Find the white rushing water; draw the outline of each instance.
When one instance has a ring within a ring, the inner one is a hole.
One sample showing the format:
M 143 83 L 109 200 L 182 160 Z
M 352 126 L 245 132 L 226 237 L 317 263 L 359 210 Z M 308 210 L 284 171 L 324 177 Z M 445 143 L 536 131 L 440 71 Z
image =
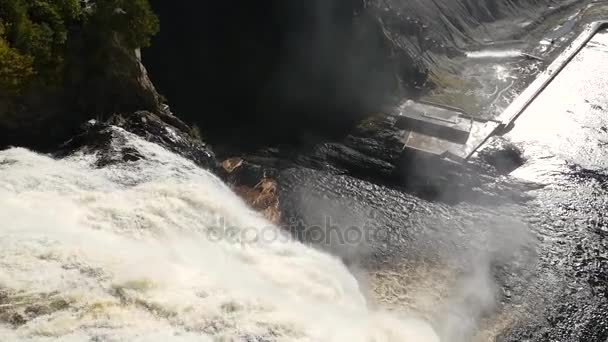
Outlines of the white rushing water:
M 0 341 L 350 341 L 432 342 L 438 340 L 430 327 L 421 322 L 370 308 L 355 279 L 338 259 L 286 238 L 272 239 L 282 233 L 249 208 L 214 176 L 182 158 L 158 146 L 139 139 L 119 129 L 114 131 L 127 137 L 127 144 L 144 155 L 146 159 L 100 168 L 93 167 L 97 157 L 81 153 L 59 161 L 18 147 L 0 152 Z M 218 239 L 218 223 L 222 220 L 239 236 L 246 233 L 248 244 L 242 244 L 230 239 Z M 265 237 L 254 243 L 252 236 Z
M 471 51 L 466 53 L 466 57 L 474 59 L 499 59 L 512 58 L 516 58 L 524 56 L 524 54 L 522 51 L 513 49 L 508 49 L 506 50 L 489 50 Z

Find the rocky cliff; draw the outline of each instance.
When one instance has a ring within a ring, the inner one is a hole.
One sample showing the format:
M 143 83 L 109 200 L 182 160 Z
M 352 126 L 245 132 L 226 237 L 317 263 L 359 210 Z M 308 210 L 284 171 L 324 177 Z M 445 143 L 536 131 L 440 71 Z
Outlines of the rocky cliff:
M 149 43 L 149 37 L 157 31 L 158 23 L 146 0 L 83 1 L 67 0 L 61 2 L 45 0 L 35 1 L 15 0 L 0 2 L 0 148 L 10 145 L 31 147 L 41 150 L 51 149 L 77 132 L 81 123 L 91 118 L 105 119 L 114 113 L 141 110 L 159 111 L 160 98 L 141 63 L 138 48 Z
M 437 78 L 437 69 L 450 69 L 450 58 L 460 55 L 464 47 L 508 38 L 531 25 L 549 11 L 571 2 L 564 0 L 405 1 L 399 0 L 264 1 L 197 2 L 151 0 L 152 5 L 164 25 L 150 48 L 144 51 L 144 61 L 155 83 L 184 121 L 199 124 L 208 140 L 221 146 L 232 144 L 242 150 L 244 140 L 251 147 L 280 143 L 310 144 L 325 140 L 329 136 L 345 136 L 359 120 L 393 105 L 404 97 L 416 97 L 430 87 Z M 96 1 L 82 2 L 83 12 L 63 23 L 65 39 L 59 45 L 64 65 L 60 82 L 50 87 L 43 81 L 30 86 L 16 99 L 7 100 L 6 91 L 0 95 L 0 146 L 23 145 L 41 149 L 52 146 L 77 132 L 77 126 L 91 117 L 106 118 L 116 112 L 143 110 L 158 112 L 161 101 L 139 59 L 133 40 L 139 39 L 141 46 L 155 30 L 154 21 L 138 19 L 137 15 L 146 14 L 147 1 L 116 0 L 108 5 L 104 18 L 84 20 L 95 10 Z M 18 47 L 17 34 L 4 27 L 0 28 L 0 38 L 6 39 L 10 47 Z M 521 19 L 506 26 L 499 21 L 516 17 Z M 7 10 L 0 9 L 4 21 L 10 23 Z
M 526 30 L 545 14 L 570 2 L 555 0 L 444 0 L 428 1 L 374 0 L 252 1 L 204 2 L 151 0 L 163 23 L 163 28 L 150 49 L 144 51 L 144 61 L 161 92 L 166 95 L 175 110 L 187 121 L 200 123 L 215 128 L 205 133 L 213 142 L 222 143 L 246 140 L 250 146 L 254 142 L 309 142 L 327 134 L 342 134 L 349 130 L 353 123 L 373 112 L 380 111 L 405 97 L 415 97 L 422 91 L 432 86 L 428 81 L 429 74 L 440 74 L 451 70 L 450 58 L 461 55 L 464 47 L 513 38 L 516 34 Z

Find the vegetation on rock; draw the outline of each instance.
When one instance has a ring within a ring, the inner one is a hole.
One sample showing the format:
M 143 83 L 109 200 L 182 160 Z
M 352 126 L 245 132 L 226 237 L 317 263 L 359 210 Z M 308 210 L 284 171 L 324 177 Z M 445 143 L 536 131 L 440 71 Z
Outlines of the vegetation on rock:
M 158 19 L 152 11 L 150 6 L 147 0 L 98 0 L 91 6 L 84 11 L 90 15 L 85 16 L 86 27 L 88 32 L 104 41 L 110 40 L 113 34 L 118 33 L 122 36 L 128 47 L 132 49 L 149 46 L 151 37 L 159 31 L 159 23 Z
M 49 121 L 55 121 L 56 126 L 68 121 L 70 125 L 76 124 L 87 111 L 106 110 L 108 98 L 98 95 L 107 93 L 114 97 L 117 103 L 129 102 L 124 99 L 116 99 L 116 94 L 108 93 L 108 89 L 128 92 L 123 97 L 141 101 L 145 96 L 137 86 L 141 81 L 141 72 L 134 52 L 136 48 L 148 46 L 151 38 L 159 29 L 159 22 L 147 0 L 0 0 L 0 136 L 0 145 L 14 143 L 7 135 L 17 135 L 14 131 L 19 129 L 42 130 Z M 99 112 L 88 112 L 89 117 Z M 111 109 L 121 109 L 119 105 Z
M 0 22 L 0 87 L 5 93 L 5 95 L 11 95 L 16 94 L 27 81 L 31 78 L 34 73 L 33 64 L 33 57 L 21 54 L 17 49 L 11 47 L 6 40 L 5 35 L 5 28 L 2 22 Z
M 70 23 L 78 18 L 80 11 L 80 4 L 78 0 L 0 0 L 0 53 L 4 58 L 0 59 L 0 85 L 13 92 L 19 91 L 23 87 L 35 76 L 38 80 L 49 81 L 57 78 L 63 63 L 64 50 L 68 37 Z
M 82 2 L 78 0 L 0 0 L 0 88 L 10 94 L 14 94 L 34 80 L 48 84 L 59 83 L 64 63 L 67 43 L 73 31 L 81 29 L 89 32 L 88 37 L 94 37 L 103 40 L 111 40 L 111 35 L 116 33 L 122 36 L 130 48 L 146 46 L 150 43 L 150 37 L 158 31 L 158 20 L 151 10 L 147 0 L 99 0 L 92 2 Z

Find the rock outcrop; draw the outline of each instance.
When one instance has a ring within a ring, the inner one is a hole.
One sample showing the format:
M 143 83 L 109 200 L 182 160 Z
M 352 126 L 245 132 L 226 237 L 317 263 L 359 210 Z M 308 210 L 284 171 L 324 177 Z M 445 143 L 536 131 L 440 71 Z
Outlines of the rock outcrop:
M 322 142 L 309 146 L 284 146 L 260 149 L 249 153 L 233 154 L 220 154 L 219 158 L 223 160 L 220 175 L 229 184 L 235 188 L 246 187 L 254 190 L 260 183 L 272 180 L 277 188 L 277 201 L 281 203 L 280 193 L 292 193 L 291 185 L 285 182 L 285 174 L 302 173 L 323 175 L 353 179 L 353 182 L 365 182 L 381 187 L 410 193 L 422 198 L 451 203 L 457 203 L 465 199 L 470 202 L 485 201 L 499 201 L 506 198 L 519 200 L 521 196 L 518 189 L 505 185 L 506 178 L 501 176 L 510 171 L 508 167 L 521 165 L 521 157 L 514 146 L 499 145 L 485 152 L 468 164 L 457 164 L 431 156 L 403 151 L 402 132 L 396 125 L 395 117 L 388 115 L 376 115 L 363 121 L 342 139 Z M 506 165 L 490 162 L 505 155 L 511 156 L 512 164 Z
M 199 166 L 214 172 L 218 171 L 219 165 L 211 148 L 203 142 L 189 134 L 190 128 L 180 120 L 171 114 L 167 109 L 158 114 L 142 111 L 113 115 L 110 119 L 104 122 L 92 120 L 82 126 L 82 132 L 62 145 L 58 151 L 53 154 L 57 157 L 63 157 L 78 151 L 97 153 L 99 157 L 97 163 L 100 168 L 110 164 L 139 160 L 144 157 L 138 151 L 124 146 L 125 136 L 115 129 L 119 128 L 138 136 L 148 141 L 159 145 L 183 157 L 192 161 Z
M 197 3 L 183 0 L 170 2 L 152 0 L 152 4 L 164 25 L 150 48 L 144 51 L 144 61 L 160 91 L 167 97 L 176 111 L 187 121 L 217 128 L 207 133 L 212 142 L 229 142 L 237 139 L 260 143 L 307 140 L 309 132 L 319 135 L 332 134 L 357 121 L 374 110 L 396 101 L 405 93 L 411 93 L 426 80 L 426 67 L 408 47 L 391 37 L 380 15 L 381 11 L 360 0 L 265 1 L 261 2 L 241 1 Z
M 374 112 L 382 111 L 405 97 L 416 97 L 431 82 L 452 71 L 451 58 L 464 55 L 464 49 L 468 46 L 509 39 L 526 30 L 545 14 L 571 2 L 555 0 L 448 0 L 426 1 L 378 0 L 245 1 L 204 2 L 151 0 L 152 4 L 162 21 L 163 28 L 150 49 L 144 51 L 144 61 L 161 92 L 167 97 L 176 111 L 187 121 L 215 129 L 205 133 L 214 145 L 246 140 L 248 144 L 303 143 L 348 132 L 359 120 Z
M 117 38 L 109 45 L 111 60 L 102 65 L 94 65 L 93 61 L 82 56 L 82 50 L 86 47 L 77 39 L 73 39 L 68 56 L 65 80 L 60 88 L 33 87 L 19 99 L 19 108 L 0 113 L 0 148 L 10 145 L 31 147 L 39 150 L 48 151 L 78 132 L 79 124 L 92 117 L 106 119 L 111 113 L 144 110 L 159 112 L 161 104 L 160 98 L 139 58 L 137 51 L 128 49 Z
M 11 68 L 4 68 L 0 74 L 5 84 L 0 89 L 0 148 L 11 146 L 21 146 L 43 151 L 51 151 L 60 143 L 77 133 L 79 125 L 92 117 L 102 120 L 117 112 L 132 112 L 140 109 L 159 113 L 161 106 L 161 98 L 150 80 L 142 63 L 138 47 L 147 44 L 149 36 L 155 32 L 156 18 L 150 11 L 146 0 L 106 2 L 85 1 L 45 2 L 35 3 L 19 0 L 6 3 L 11 10 L 0 11 L 0 35 L 4 48 L 10 48 L 16 54 L 23 54 L 25 60 L 33 62 L 30 70 L 32 76 L 21 82 L 18 89 L 10 92 L 5 83 L 11 84 L 11 77 L 18 78 L 19 74 L 11 75 Z M 67 5 L 74 16 L 65 19 L 59 16 L 60 6 Z M 128 11 L 118 11 L 114 7 L 123 5 Z M 46 58 L 53 62 L 45 62 Z M 52 43 L 46 41 L 52 38 Z

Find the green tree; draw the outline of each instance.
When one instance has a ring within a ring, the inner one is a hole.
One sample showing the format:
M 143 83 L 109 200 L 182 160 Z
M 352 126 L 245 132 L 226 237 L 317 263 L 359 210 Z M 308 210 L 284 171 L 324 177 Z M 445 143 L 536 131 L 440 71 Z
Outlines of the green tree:
M 18 50 L 10 47 L 5 36 L 5 29 L 3 23 L 0 21 L 0 88 L 5 94 L 0 93 L 0 95 L 9 96 L 17 94 L 32 77 L 34 73 L 33 62 L 33 57 L 21 54 Z
M 26 86 L 34 79 L 40 84 L 57 85 L 61 78 L 65 59 L 66 49 L 72 30 L 85 30 L 87 39 L 91 40 L 87 46 L 95 47 L 100 53 L 112 40 L 114 35 L 119 35 L 128 48 L 135 48 L 149 45 L 151 36 L 159 30 L 158 18 L 154 15 L 147 0 L 98 0 L 86 2 L 88 8 L 82 8 L 81 0 L 0 0 L 0 93 L 13 94 Z M 95 56 L 96 51 L 89 51 L 88 56 Z
M 145 47 L 149 46 L 151 37 L 159 31 L 159 20 L 154 14 L 149 4 L 148 0 L 96 0 L 87 11 L 91 14 L 86 17 L 88 30 L 103 41 L 107 42 L 112 39 L 111 35 L 116 33 L 120 34 L 129 48 Z
M 45 79 L 55 79 L 62 67 L 65 47 L 68 37 L 68 25 L 80 16 L 80 5 L 79 0 L 0 0 L 0 21 L 4 27 L 3 44 L 27 60 L 32 60 L 34 73 Z

